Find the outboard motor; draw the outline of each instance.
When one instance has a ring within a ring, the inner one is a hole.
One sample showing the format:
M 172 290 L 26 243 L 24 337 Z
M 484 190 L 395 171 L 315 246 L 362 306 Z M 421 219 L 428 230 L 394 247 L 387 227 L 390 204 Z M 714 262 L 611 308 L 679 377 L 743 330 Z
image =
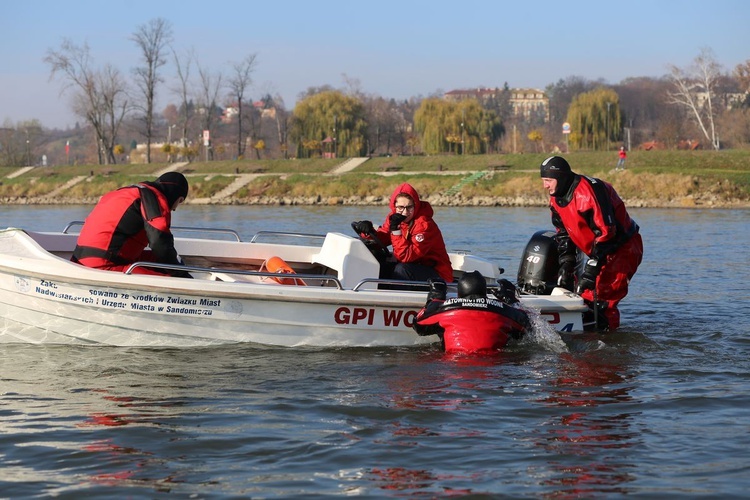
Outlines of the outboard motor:
M 522 257 L 518 271 L 517 282 L 518 289 L 526 293 L 540 295 L 548 295 L 556 285 L 559 265 L 557 245 L 554 239 L 556 232 L 552 230 L 543 230 L 535 233 L 527 244 Z

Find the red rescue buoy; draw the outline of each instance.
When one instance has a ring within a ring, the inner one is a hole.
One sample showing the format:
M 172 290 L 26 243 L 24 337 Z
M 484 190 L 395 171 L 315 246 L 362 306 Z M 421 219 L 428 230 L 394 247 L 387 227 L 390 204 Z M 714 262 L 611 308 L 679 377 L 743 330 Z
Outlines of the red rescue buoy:
M 295 272 L 284 260 L 277 256 L 273 256 L 266 260 L 264 264 L 265 267 L 268 272 L 283 274 L 296 274 Z M 307 285 L 302 279 L 296 278 L 283 278 L 271 277 L 278 283 L 284 285 Z

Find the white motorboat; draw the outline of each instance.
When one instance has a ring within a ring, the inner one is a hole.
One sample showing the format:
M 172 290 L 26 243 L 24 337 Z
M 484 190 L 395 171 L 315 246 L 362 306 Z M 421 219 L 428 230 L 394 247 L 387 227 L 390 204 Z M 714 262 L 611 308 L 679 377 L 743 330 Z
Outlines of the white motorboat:
M 78 235 L 70 229 L 81 222 L 74 222 L 60 232 L 36 232 L 13 228 L 0 230 L 0 343 L 14 343 L 184 347 L 246 342 L 276 346 L 403 346 L 437 342 L 437 336 L 419 337 L 411 326 L 426 297 L 426 290 L 382 289 L 395 283 L 377 279 L 380 263 L 360 238 L 334 232 L 323 235 L 260 232 L 245 242 L 232 230 L 204 230 L 197 236 L 178 236 L 199 229 L 175 228 L 175 246 L 194 279 L 132 274 L 134 267 L 154 265 L 136 262 L 126 273 L 90 269 L 70 261 Z M 559 331 L 583 330 L 583 313 L 588 309 L 579 296 L 556 289 L 551 295 L 521 295 L 521 304 L 536 309 Z M 501 272 L 491 261 L 469 254 L 451 253 L 451 260 L 457 278 L 465 271 L 480 270 L 490 285 L 496 284 Z M 273 262 L 285 266 L 296 274 L 280 274 L 269 265 Z M 419 283 L 398 282 L 415 287 Z

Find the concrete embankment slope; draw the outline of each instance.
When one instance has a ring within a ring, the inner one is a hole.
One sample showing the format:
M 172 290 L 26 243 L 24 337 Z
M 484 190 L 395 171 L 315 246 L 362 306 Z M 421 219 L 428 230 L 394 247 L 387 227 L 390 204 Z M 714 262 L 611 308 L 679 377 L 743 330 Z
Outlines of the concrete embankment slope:
M 194 204 L 207 204 L 220 203 L 230 197 L 235 193 L 258 177 L 266 175 L 275 175 L 266 173 L 255 173 L 253 174 L 236 174 L 236 179 L 228 186 L 215 194 L 209 198 L 202 198 L 190 200 Z M 352 170 L 370 158 L 352 158 L 348 159 L 330 171 L 331 176 L 347 172 Z M 283 177 L 287 174 L 276 174 L 277 175 Z M 175 168 L 171 170 L 177 170 L 180 168 Z
M 139 175 L 137 180 L 151 180 L 169 171 L 183 171 L 191 182 L 199 182 L 217 176 L 229 178 L 231 182 L 222 189 L 204 198 L 188 197 L 187 204 L 297 205 L 383 205 L 388 203 L 388 197 L 379 192 L 366 196 L 330 196 L 323 192 L 317 195 L 294 197 L 281 195 L 273 196 L 248 196 L 236 197 L 238 192 L 261 176 L 276 176 L 283 179 L 292 174 L 280 172 L 219 173 L 194 171 L 196 164 L 184 163 L 174 163 L 166 166 L 160 165 L 149 173 L 146 165 L 140 165 L 138 172 L 146 172 L 141 179 Z M 93 189 L 82 190 L 93 194 L 83 196 L 71 196 L 74 187 L 90 180 L 92 189 L 99 185 L 104 190 L 106 175 L 82 175 L 55 181 L 54 171 L 48 167 L 20 167 L 5 174 L 5 179 L 16 179 L 7 191 L 22 194 L 0 197 L 0 204 L 25 205 L 39 204 L 44 205 L 73 204 L 94 205 L 102 194 Z M 544 206 L 549 203 L 545 192 L 536 190 L 510 197 L 492 196 L 462 196 L 462 187 L 488 175 L 503 173 L 505 169 L 489 168 L 484 170 L 461 171 L 457 170 L 441 170 L 429 172 L 415 172 L 414 175 L 448 175 L 456 178 L 451 186 L 440 192 L 431 193 L 426 199 L 436 206 Z M 629 207 L 688 208 L 750 208 L 750 203 L 743 197 L 737 196 L 735 191 L 725 192 L 716 192 L 710 187 L 691 194 L 644 198 L 636 194 L 624 200 Z M 346 174 L 366 162 L 370 158 L 351 158 L 343 160 L 328 171 L 317 175 L 324 176 L 333 176 Z M 371 170 L 364 175 L 390 176 L 395 175 L 408 176 L 410 172 L 395 168 L 382 168 L 378 171 Z M 40 196 L 29 196 L 22 193 L 34 191 L 33 185 L 41 178 L 45 178 L 44 186 L 52 191 Z M 527 170 L 513 170 L 518 173 Z M 629 174 L 638 176 L 647 174 Z

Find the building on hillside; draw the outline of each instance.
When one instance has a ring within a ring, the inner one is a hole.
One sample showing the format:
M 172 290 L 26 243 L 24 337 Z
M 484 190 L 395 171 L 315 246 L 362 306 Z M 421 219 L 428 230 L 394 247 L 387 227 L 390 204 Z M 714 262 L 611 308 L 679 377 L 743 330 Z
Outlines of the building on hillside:
M 528 88 L 513 88 L 509 90 L 510 94 L 509 101 L 514 116 L 524 119 L 529 119 L 533 117 L 542 117 L 545 123 L 549 121 L 549 99 L 543 90 Z M 488 101 L 501 98 L 504 91 L 504 88 L 480 88 L 452 90 L 444 94 L 444 99 L 455 102 L 473 98 L 484 104 Z
M 714 102 L 713 106 L 715 106 L 717 102 L 721 104 L 728 109 L 738 109 L 742 107 L 748 98 L 748 92 L 743 93 L 741 92 L 729 92 L 718 94 L 711 94 L 709 97 L 709 93 L 702 91 L 697 91 L 695 94 L 697 107 L 700 109 L 706 107 L 710 96 Z
M 276 110 L 274 107 L 266 108 L 264 101 L 254 101 L 252 104 L 253 108 L 260 114 L 262 118 L 270 118 L 275 119 L 276 115 Z M 231 123 L 239 114 L 239 107 L 236 102 L 227 105 L 223 112 L 221 119 L 223 123 Z
M 234 117 L 239 114 L 239 107 L 236 103 L 231 104 L 224 108 L 221 118 L 222 123 L 231 123 Z

